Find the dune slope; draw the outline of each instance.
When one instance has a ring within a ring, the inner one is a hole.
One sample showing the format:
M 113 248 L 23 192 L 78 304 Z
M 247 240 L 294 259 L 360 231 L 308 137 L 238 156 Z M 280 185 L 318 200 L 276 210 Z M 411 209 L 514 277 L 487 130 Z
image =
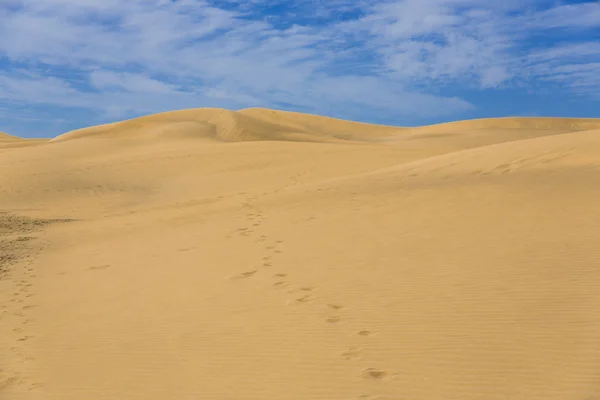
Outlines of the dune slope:
M 0 256 L 6 272 L 0 280 L 0 350 L 9 356 L 0 359 L 0 392 L 6 399 L 128 399 L 303 400 L 308 399 L 589 400 L 600 396 L 597 372 L 600 368 L 600 248 L 600 120 L 550 119 L 501 119 L 466 121 L 419 128 L 378 127 L 322 117 L 262 109 L 238 110 L 201 109 L 167 113 L 68 133 L 43 145 L 0 152 Z
M 425 146 L 420 143 L 413 144 L 419 148 L 450 147 L 454 150 L 533 137 L 600 128 L 600 121 L 593 119 L 559 118 L 499 118 L 462 121 L 412 128 L 384 126 L 348 121 L 327 117 L 300 113 L 258 108 L 243 109 L 236 112 L 224 109 L 204 108 L 168 112 L 136 118 L 129 120 L 72 131 L 54 138 L 52 142 L 93 138 L 131 140 L 136 142 L 186 139 L 190 140 L 216 142 L 279 141 L 345 143 L 362 143 L 367 142 L 394 143 L 400 140 L 426 142 Z M 406 143 L 404 148 L 409 148 L 411 144 Z
M 329 132 L 312 129 L 310 124 L 297 124 L 292 120 L 284 122 L 279 118 L 255 118 L 253 113 L 244 113 L 221 109 L 192 109 L 187 110 L 168 112 L 95 127 L 81 129 L 58 136 L 52 141 L 59 141 L 95 137 L 117 137 L 121 139 L 149 139 L 164 138 L 171 139 L 175 138 L 206 139 L 217 141 L 231 142 L 265 140 L 283 140 L 319 142 L 328 141 L 337 141 Z
M 25 139 L 15 136 L 10 135 L 2 132 L 0 132 L 0 150 L 5 149 L 21 147 L 26 147 L 46 143 L 49 139 Z

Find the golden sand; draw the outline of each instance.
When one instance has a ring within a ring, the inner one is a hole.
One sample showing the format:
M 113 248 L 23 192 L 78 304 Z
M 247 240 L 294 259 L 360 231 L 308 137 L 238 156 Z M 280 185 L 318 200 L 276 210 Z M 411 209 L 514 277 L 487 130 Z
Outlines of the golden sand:
M 0 399 L 111 400 L 594 400 L 600 397 L 600 119 L 506 118 L 465 121 L 415 128 L 386 127 L 303 114 L 263 109 L 240 110 L 200 109 L 165 113 L 71 132 L 50 140 L 26 140 L 0 134 Z

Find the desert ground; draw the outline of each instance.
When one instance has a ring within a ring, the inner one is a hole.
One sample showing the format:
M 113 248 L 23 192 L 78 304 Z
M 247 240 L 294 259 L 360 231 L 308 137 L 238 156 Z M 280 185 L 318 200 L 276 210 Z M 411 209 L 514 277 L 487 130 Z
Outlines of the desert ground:
M 471 120 L 414 128 L 378 126 L 304 114 L 255 108 L 242 110 L 199 109 L 171 112 L 69 132 L 49 140 L 28 140 L 0 133 L 0 399 L 9 400 L 600 400 L 600 119 L 512 118 Z

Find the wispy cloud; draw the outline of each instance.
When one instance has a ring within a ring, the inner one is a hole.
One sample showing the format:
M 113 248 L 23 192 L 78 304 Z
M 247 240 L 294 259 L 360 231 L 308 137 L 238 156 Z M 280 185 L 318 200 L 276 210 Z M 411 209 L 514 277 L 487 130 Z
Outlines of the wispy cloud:
M 346 0 L 301 0 L 292 3 L 281 0 L 128 0 L 3 0 L 0 7 L 0 102 L 93 110 L 100 121 L 178 108 L 210 106 L 237 108 L 252 106 L 280 107 L 353 119 L 389 122 L 459 115 L 477 106 L 454 93 L 509 87 L 519 81 L 535 86 L 549 81 L 565 92 L 594 95 L 600 80 L 598 44 L 584 35 L 600 28 L 600 3 L 594 2 L 554 6 L 543 1 L 441 0 L 354 1 Z M 541 46 L 536 40 L 541 34 L 554 37 Z

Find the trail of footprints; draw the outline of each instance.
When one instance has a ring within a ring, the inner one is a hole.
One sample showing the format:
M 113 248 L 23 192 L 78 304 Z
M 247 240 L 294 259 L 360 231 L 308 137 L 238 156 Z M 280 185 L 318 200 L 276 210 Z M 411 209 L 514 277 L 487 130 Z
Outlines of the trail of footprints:
M 32 321 L 28 315 L 28 311 L 36 306 L 32 302 L 33 294 L 31 293 L 33 286 L 32 280 L 36 277 L 34 269 L 31 265 L 25 265 L 23 271 L 11 271 L 10 276 L 6 277 L 15 283 L 15 289 L 11 294 L 5 293 L 11 297 L 8 302 L 0 307 L 0 321 L 4 320 L 3 324 L 14 341 L 13 345 L 9 349 L 9 355 L 23 368 L 15 366 L 12 362 L 13 367 L 9 370 L 5 369 L 0 372 L 0 391 L 18 386 L 26 387 L 28 391 L 32 391 L 40 387 L 40 384 L 28 378 L 26 373 L 27 367 L 34 359 L 31 355 L 26 342 L 34 338 L 29 332 L 29 326 Z
M 336 325 L 343 323 L 344 306 L 340 304 L 319 304 L 319 300 L 315 293 L 317 288 L 307 285 L 295 287 L 287 273 L 278 271 L 275 267 L 274 258 L 280 253 L 283 242 L 278 240 L 274 241 L 265 235 L 259 233 L 259 229 L 264 219 L 261 210 L 253 204 L 257 197 L 251 197 L 243 206 L 246 212 L 246 218 L 249 226 L 240 228 L 236 232 L 241 236 L 251 238 L 263 246 L 265 254 L 261 259 L 258 267 L 235 276 L 230 279 L 235 280 L 252 278 L 259 273 L 272 268 L 271 276 L 272 280 L 271 284 L 274 289 L 283 290 L 294 297 L 286 303 L 290 305 L 317 304 L 322 308 L 325 324 Z M 377 381 L 393 378 L 392 374 L 380 369 L 365 365 L 362 371 L 362 378 Z M 354 346 L 340 352 L 340 357 L 350 362 L 360 362 L 364 360 L 363 353 L 364 349 L 359 346 Z M 357 339 L 362 342 L 372 335 L 372 331 L 365 329 L 356 332 Z M 378 399 L 381 397 L 370 395 L 360 395 L 358 399 Z

